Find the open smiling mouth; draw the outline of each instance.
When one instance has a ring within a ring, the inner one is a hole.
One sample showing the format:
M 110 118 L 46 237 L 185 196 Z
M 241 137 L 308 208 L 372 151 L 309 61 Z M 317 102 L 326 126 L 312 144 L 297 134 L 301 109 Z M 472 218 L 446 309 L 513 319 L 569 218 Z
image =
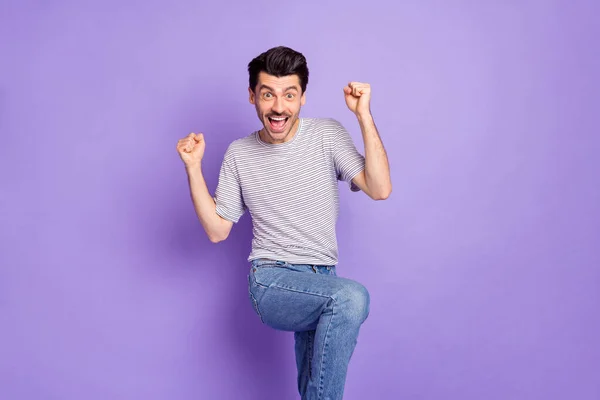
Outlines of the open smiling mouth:
M 289 118 L 290 117 L 268 117 L 269 123 L 270 123 L 270 127 L 273 132 L 279 133 L 283 132 L 286 124 Z

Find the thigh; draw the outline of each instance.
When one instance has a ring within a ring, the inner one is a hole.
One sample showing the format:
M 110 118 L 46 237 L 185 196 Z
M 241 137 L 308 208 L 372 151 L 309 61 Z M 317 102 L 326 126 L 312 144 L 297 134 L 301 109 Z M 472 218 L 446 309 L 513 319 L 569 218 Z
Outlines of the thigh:
M 360 284 L 349 279 L 338 277 L 333 274 L 321 274 L 301 271 L 293 266 L 265 265 L 252 267 L 249 276 L 250 292 L 255 310 L 261 318 L 262 322 L 276 329 L 291 331 L 304 331 L 316 329 L 319 318 L 323 311 L 329 307 L 338 293 L 364 289 Z

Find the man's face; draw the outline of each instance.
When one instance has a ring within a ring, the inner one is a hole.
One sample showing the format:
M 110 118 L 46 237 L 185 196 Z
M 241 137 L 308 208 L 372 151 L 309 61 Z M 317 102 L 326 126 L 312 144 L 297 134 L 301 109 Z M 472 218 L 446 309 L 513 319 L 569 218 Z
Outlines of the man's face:
M 281 77 L 277 77 L 261 72 L 258 78 L 258 82 L 254 91 L 249 87 L 250 103 L 254 104 L 259 118 L 263 124 L 264 128 L 261 133 L 261 139 L 269 143 L 283 143 L 288 141 L 293 138 L 297 128 L 299 115 L 301 107 L 305 102 L 305 95 L 301 91 L 300 81 L 298 75 L 293 75 Z

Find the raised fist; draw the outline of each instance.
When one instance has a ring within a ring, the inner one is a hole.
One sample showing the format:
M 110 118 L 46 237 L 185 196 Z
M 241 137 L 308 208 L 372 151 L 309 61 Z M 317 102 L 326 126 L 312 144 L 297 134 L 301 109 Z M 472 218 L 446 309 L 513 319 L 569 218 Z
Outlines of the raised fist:
M 205 148 L 205 142 L 204 137 L 202 133 L 197 134 L 191 133 L 184 138 L 179 140 L 177 144 L 177 150 L 182 160 L 186 166 L 193 166 L 200 165 L 202 159 L 204 154 Z
M 371 85 L 367 83 L 355 82 L 351 82 L 346 86 L 344 88 L 345 99 L 348 107 L 352 112 L 358 116 L 361 115 L 365 116 L 370 114 Z

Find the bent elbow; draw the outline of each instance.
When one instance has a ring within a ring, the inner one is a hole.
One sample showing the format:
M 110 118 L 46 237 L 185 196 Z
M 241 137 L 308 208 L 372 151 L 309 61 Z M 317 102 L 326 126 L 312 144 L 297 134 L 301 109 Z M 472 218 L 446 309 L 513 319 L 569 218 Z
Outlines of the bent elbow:
M 205 227 L 205 231 L 209 239 L 213 243 L 218 243 L 223 241 L 227 239 L 231 231 L 232 226 L 233 222 L 222 219 L 220 216 L 219 224 L 215 224 L 217 226 Z
M 209 240 L 213 243 L 216 244 L 221 242 L 227 239 L 227 236 L 209 236 Z
M 216 244 L 217 243 L 221 242 L 227 239 L 228 235 L 229 234 L 209 234 L 208 237 L 211 242 Z
M 392 191 L 391 187 L 388 189 L 384 190 L 377 193 L 374 193 L 372 197 L 373 199 L 378 201 L 385 200 L 389 197 Z
M 210 236 L 208 237 L 210 241 L 210 242 L 215 244 L 220 242 L 224 240 L 220 238 L 215 236 Z

